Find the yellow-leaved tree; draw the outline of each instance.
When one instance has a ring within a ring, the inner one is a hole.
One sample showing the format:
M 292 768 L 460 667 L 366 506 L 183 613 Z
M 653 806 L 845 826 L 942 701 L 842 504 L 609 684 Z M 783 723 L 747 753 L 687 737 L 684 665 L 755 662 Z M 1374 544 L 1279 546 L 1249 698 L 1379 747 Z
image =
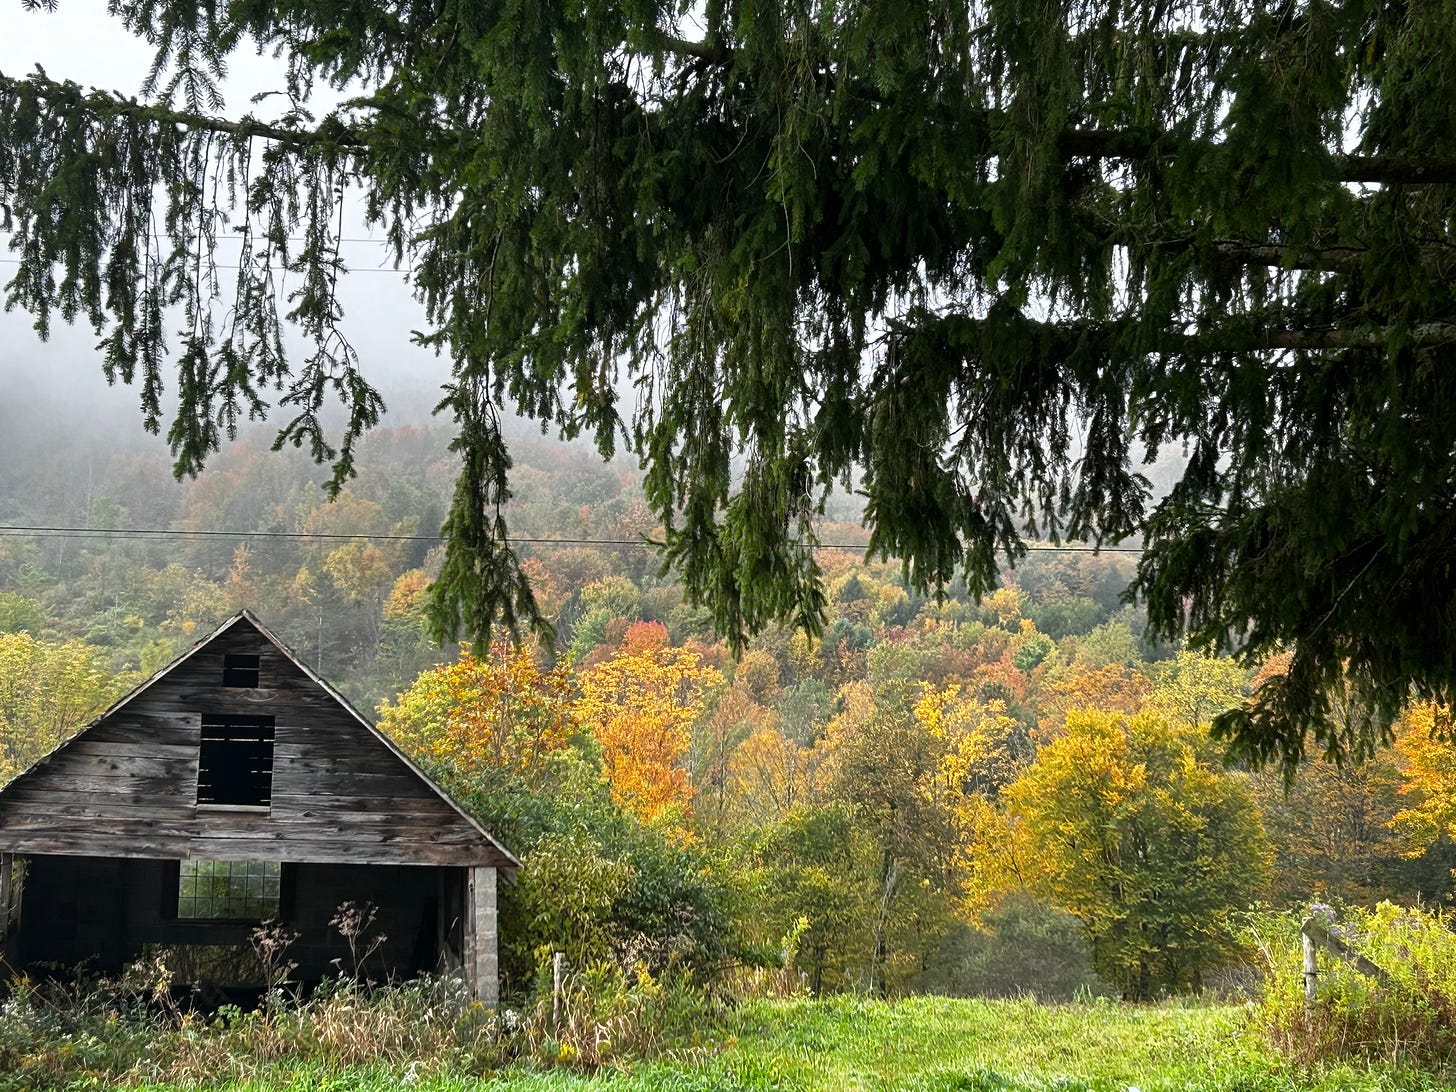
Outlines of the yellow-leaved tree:
M 1021 859 L 1027 850 L 1020 827 L 1001 805 L 1001 795 L 1035 757 L 1035 745 L 1025 725 L 1008 714 L 1006 703 L 998 699 L 982 700 L 963 686 L 952 685 L 938 689 L 926 687 L 915 707 L 916 716 L 942 745 L 933 791 L 951 816 L 957 901 L 964 916 L 977 921 L 1007 893 L 1025 888 Z
M 1456 746 L 1451 737 L 1452 721 L 1450 711 L 1429 701 L 1412 704 L 1404 716 L 1395 742 L 1402 769 L 1402 781 L 1399 790 L 1405 804 L 1392 819 L 1391 826 L 1403 838 L 1408 855 L 1419 856 L 1443 837 L 1456 839 Z
M 394 702 L 381 705 L 379 724 L 408 754 L 446 772 L 452 783 L 469 784 L 491 770 L 507 770 L 530 784 L 540 782 L 550 753 L 566 748 L 577 727 L 571 707 L 569 679 L 563 667 L 543 671 L 530 647 L 497 644 L 479 657 L 467 646 L 456 661 L 424 672 Z
M 1026 835 L 1028 852 L 1022 858 L 1032 892 L 1076 916 L 1091 946 L 1094 969 L 1121 987 L 1126 1000 L 1146 1000 L 1162 992 L 1198 987 L 1204 971 L 1222 964 L 1234 950 L 1226 919 L 1262 894 L 1269 866 L 1267 840 L 1242 779 L 1222 769 L 1205 733 L 1149 713 L 1135 716 L 1086 710 L 1068 713 L 1065 734 L 1041 748 L 1034 762 L 1004 793 L 1007 810 Z
M 613 799 L 650 823 L 688 809 L 694 794 L 685 764 L 691 741 L 690 727 L 702 715 L 712 695 L 724 684 L 721 673 L 704 663 L 697 651 L 669 645 L 667 631 L 661 624 L 642 622 L 629 626 L 613 656 L 580 673 L 574 711 L 581 724 L 592 732 L 601 750 L 604 775 L 610 783 Z
M 25 632 L 0 634 L 0 785 L 8 781 L 77 730 L 138 681 L 136 673 L 112 674 L 104 665 L 97 651 L 79 640 L 57 643 L 41 640 Z

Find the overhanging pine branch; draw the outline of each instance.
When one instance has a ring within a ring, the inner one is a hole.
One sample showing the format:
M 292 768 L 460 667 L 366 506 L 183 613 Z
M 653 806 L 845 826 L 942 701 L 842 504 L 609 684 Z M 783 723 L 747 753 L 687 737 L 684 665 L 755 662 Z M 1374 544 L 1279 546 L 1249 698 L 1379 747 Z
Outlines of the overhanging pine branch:
M 1204 243 L 1191 237 L 1162 240 L 1133 239 L 1124 232 L 1111 236 L 1119 246 L 1177 252 L 1195 250 L 1212 259 L 1236 265 L 1352 275 L 1361 272 L 1369 254 L 1367 247 L 1332 243 L 1303 246 L 1264 243 L 1235 239 L 1218 239 Z M 1402 256 L 1412 264 L 1432 265 L 1446 276 L 1456 265 L 1456 246 L 1439 243 L 1412 245 Z
M 69 106 L 89 112 L 99 120 L 127 117 L 159 125 L 171 124 L 192 130 L 268 139 L 287 146 L 302 147 L 329 145 L 348 150 L 365 151 L 368 141 L 359 133 L 332 116 L 313 130 L 266 123 L 251 117 L 231 120 L 138 101 L 100 90 L 85 91 L 74 82 L 55 82 L 36 74 L 22 80 L 0 74 L 0 102 L 11 96 L 29 95 L 55 106 Z M 1342 182 L 1373 184 L 1456 184 L 1456 156 L 1389 155 L 1385 156 L 1334 155 L 1335 177 Z M 1073 128 L 1062 133 L 1056 142 L 1063 156 L 1111 160 L 1142 161 L 1174 158 L 1191 147 L 1168 136 L 1154 136 L 1129 130 Z M 732 61 L 732 50 L 665 36 L 659 39 L 663 52 L 719 65 Z M 1005 124 L 1005 116 L 999 111 L 973 110 L 965 118 L 973 127 L 994 132 Z
M 1168 135 L 1156 135 L 1134 130 L 1074 127 L 1063 131 L 1056 140 L 1062 156 L 1112 160 L 1146 161 L 1176 157 L 1189 149 L 1189 145 Z M 1373 184 L 1425 184 L 1456 183 L 1456 156 L 1386 155 L 1357 155 L 1337 154 L 1332 157 L 1337 178 L 1343 182 Z M 730 65 L 736 58 L 732 48 L 662 35 L 657 40 L 661 52 L 722 67 Z M 1006 125 L 1006 115 L 1000 111 L 984 109 L 969 111 L 966 118 L 973 127 L 994 132 Z
M 1195 149 L 1205 151 L 1214 146 L 1209 142 L 1186 143 L 1168 135 L 1153 135 L 1127 130 L 1095 128 L 1074 128 L 1063 131 L 1057 138 L 1057 146 L 1063 156 L 1104 160 L 1151 161 L 1175 158 Z M 1384 185 L 1456 183 L 1456 156 L 1387 155 L 1371 156 L 1336 154 L 1331 156 L 1334 177 L 1340 182 Z M 1004 123 L 1004 115 L 995 111 L 980 111 L 979 125 L 993 130 Z
M 717 46 L 704 42 L 696 42 L 661 33 L 656 39 L 663 53 L 702 61 L 718 66 L 727 66 L 735 58 L 732 50 L 722 46 Z
M 198 132 L 211 132 L 245 138 L 260 137 L 288 146 L 302 148 L 326 145 L 349 151 L 365 151 L 368 144 L 361 135 L 332 116 L 326 118 L 317 128 L 309 129 L 266 123 L 250 116 L 231 120 L 125 98 L 115 93 L 93 89 L 88 91 L 71 81 L 55 82 L 37 73 L 23 80 L 0 74 L 0 103 L 13 110 L 13 102 L 28 96 L 53 108 L 83 111 L 100 121 L 128 119 L 154 125 L 171 125 Z
M 1456 344 L 1456 323 L 1432 322 L 1416 324 L 1402 330 L 1393 327 L 1369 329 L 1267 329 L 1250 334 L 1248 348 L 1278 350 L 1331 351 L 1358 349 L 1377 349 L 1398 340 L 1403 344 L 1419 348 L 1433 348 Z M 1208 340 L 1207 334 L 1189 339 L 1195 349 L 1198 342 Z M 1211 347 L 1205 351 L 1216 352 L 1221 350 Z M 1236 344 L 1230 351 L 1239 351 Z
M 1456 322 L 1425 322 L 1406 327 L 1316 328 L 1234 326 L 1192 333 L 1162 330 L 1138 347 L 1143 354 L 1165 353 L 1192 356 L 1217 356 L 1229 353 L 1269 351 L 1340 351 L 1381 348 L 1394 343 L 1426 349 L 1456 344 Z M 1109 342 L 1132 333 L 1136 325 L 1130 320 L 1045 322 L 1023 317 L 1016 324 L 1023 332 L 1035 333 L 1040 342 L 1062 356 L 1089 342 Z M 953 324 L 958 328 L 952 339 L 959 347 L 974 343 L 978 337 L 994 338 L 1004 328 L 1004 317 L 996 326 L 976 317 L 948 313 L 928 323 L 891 321 L 888 341 L 934 333 L 937 326 Z
M 1358 272 L 1366 254 L 1363 249 L 1351 247 L 1304 248 L 1272 244 L 1254 244 L 1231 240 L 1218 240 L 1208 245 L 1208 251 L 1218 259 L 1242 265 L 1349 274 Z

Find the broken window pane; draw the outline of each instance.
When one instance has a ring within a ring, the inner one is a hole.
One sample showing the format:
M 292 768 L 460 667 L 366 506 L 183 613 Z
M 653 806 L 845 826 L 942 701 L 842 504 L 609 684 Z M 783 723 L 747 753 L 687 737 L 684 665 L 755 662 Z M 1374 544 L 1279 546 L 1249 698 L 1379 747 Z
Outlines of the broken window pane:
M 178 919 L 224 919 L 265 920 L 279 915 L 281 866 L 279 862 L 186 860 L 180 863 L 177 915 Z

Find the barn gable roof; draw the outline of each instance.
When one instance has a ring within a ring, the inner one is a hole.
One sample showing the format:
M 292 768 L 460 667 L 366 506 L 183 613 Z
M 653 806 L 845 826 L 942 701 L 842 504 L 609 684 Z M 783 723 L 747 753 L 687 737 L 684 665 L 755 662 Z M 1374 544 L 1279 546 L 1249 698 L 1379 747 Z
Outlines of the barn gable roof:
M 124 697 L 0 791 L 0 851 L 125 857 L 247 859 L 357 863 L 518 866 L 518 861 L 353 706 L 248 611 L 239 612 Z M 269 720 L 274 727 L 270 804 L 266 807 L 228 807 L 198 802 L 198 760 L 203 720 L 233 715 Z M 256 687 L 224 687 L 222 669 L 228 655 L 257 656 L 261 673 Z

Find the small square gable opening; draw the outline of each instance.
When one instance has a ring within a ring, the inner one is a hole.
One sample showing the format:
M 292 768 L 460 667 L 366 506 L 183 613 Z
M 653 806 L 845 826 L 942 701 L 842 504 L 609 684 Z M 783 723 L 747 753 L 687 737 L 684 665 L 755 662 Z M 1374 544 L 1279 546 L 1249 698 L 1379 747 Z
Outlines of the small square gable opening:
M 270 716 L 223 714 L 206 714 L 202 716 L 196 803 L 200 805 L 268 808 L 271 803 L 274 743 L 274 718 Z
M 224 655 L 223 686 L 230 688 L 257 688 L 260 684 L 260 655 L 229 653 Z

